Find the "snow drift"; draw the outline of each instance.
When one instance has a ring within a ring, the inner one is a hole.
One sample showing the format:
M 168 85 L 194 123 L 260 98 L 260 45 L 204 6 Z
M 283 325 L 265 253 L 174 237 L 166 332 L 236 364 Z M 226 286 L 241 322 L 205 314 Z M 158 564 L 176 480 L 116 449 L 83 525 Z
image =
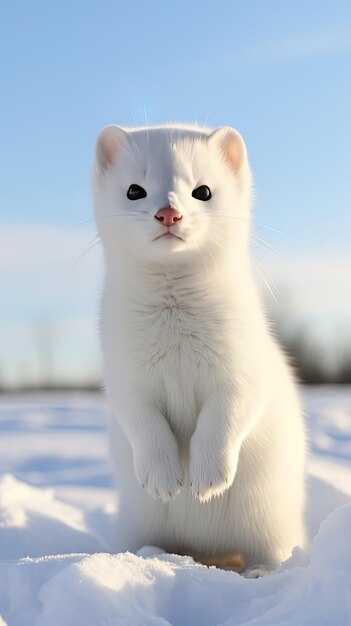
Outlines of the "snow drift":
M 0 626 L 95 626 L 140 625 L 209 626 L 220 625 L 349 626 L 351 622 L 351 484 L 349 470 L 351 455 L 350 415 L 351 390 L 306 390 L 304 394 L 311 442 L 311 458 L 309 466 L 309 493 L 307 517 L 311 536 L 311 545 L 309 551 L 294 550 L 292 557 L 266 578 L 248 580 L 235 573 L 202 566 L 190 558 L 166 554 L 154 547 L 144 547 L 139 554 L 113 554 L 113 493 L 105 446 L 106 413 L 99 397 L 39 397 L 35 399 L 4 399 L 0 405 L 0 423 L 2 434 L 0 445 L 0 465 L 2 476 L 0 483 Z

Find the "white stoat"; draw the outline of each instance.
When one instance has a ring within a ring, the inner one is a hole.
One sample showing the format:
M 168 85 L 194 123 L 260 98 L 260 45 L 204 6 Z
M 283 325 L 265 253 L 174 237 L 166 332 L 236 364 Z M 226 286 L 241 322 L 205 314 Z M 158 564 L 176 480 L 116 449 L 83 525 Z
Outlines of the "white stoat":
M 293 547 L 306 542 L 303 517 L 305 437 L 301 412 L 293 378 L 282 352 L 270 333 L 252 274 L 249 249 L 251 178 L 244 141 L 236 131 L 227 127 L 212 130 L 182 125 L 126 129 L 110 125 L 98 137 L 93 174 L 93 189 L 97 226 L 104 248 L 106 275 L 102 306 L 101 329 L 107 398 L 111 409 L 111 447 L 118 481 L 119 503 L 117 526 L 117 549 L 134 551 L 146 544 L 154 544 L 174 552 L 201 555 L 201 560 L 212 563 L 236 554 L 242 555 L 248 572 L 267 572 L 289 556 Z

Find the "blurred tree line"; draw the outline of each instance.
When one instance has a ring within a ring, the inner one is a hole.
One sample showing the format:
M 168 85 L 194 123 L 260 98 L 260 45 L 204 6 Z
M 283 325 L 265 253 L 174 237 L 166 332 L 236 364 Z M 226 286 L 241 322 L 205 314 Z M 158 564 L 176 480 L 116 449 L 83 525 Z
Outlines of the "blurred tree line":
M 297 328 L 286 313 L 287 309 L 284 306 L 285 314 L 281 308 L 277 315 L 271 312 L 271 326 L 274 334 L 283 348 L 300 381 L 305 384 L 351 384 L 351 340 L 347 340 L 326 344 L 317 335 L 313 335 L 312 330 L 308 325 Z M 56 359 L 57 349 L 62 340 L 55 324 L 49 320 L 38 320 L 32 326 L 33 346 L 35 351 L 37 364 L 35 375 L 31 372 L 22 367 L 22 373 L 17 383 L 10 386 L 5 384 L 5 373 L 3 363 L 0 367 L 0 392 L 16 391 L 53 390 L 78 390 L 93 391 L 101 389 L 103 382 L 98 363 L 90 363 L 90 378 L 88 371 L 78 382 L 58 375 Z
M 348 344 L 343 347 L 335 345 L 334 349 L 322 345 L 322 343 L 310 337 L 307 330 L 300 330 L 290 334 L 282 334 L 278 333 L 278 337 L 296 372 L 298 379 L 305 384 L 351 384 L 351 345 Z

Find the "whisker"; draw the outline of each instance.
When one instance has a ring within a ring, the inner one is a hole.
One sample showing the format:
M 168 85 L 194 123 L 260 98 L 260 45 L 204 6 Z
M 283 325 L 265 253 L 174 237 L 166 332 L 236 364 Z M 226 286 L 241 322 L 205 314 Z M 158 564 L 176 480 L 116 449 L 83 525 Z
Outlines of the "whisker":
M 122 146 L 121 145 L 119 149 L 120 149 L 127 154 L 128 157 L 131 158 L 138 167 L 143 167 L 143 165 L 141 165 L 139 161 L 138 161 L 134 158 L 133 154 L 124 147 Z M 128 133 L 133 139 L 134 141 L 134 138 Z
M 144 98 L 143 106 L 144 104 L 144 113 L 146 129 L 147 138 L 148 150 L 150 156 L 151 156 L 150 143 L 148 125 L 148 121 L 146 107 L 146 103 Z
M 81 261 L 81 259 L 85 256 L 94 248 L 100 243 L 100 237 L 97 233 L 94 237 L 90 242 L 87 247 L 77 258 L 74 263 L 74 267 L 75 266 Z
M 253 240 L 253 243 L 260 246 L 264 249 L 275 254 L 279 257 L 281 258 L 282 254 L 268 242 L 254 233 L 250 233 Z
M 144 169 L 143 156 L 138 145 L 137 144 L 134 137 L 132 133 L 125 131 L 126 133 L 131 139 L 141 159 L 141 163 L 140 160 L 136 160 L 131 153 L 124 148 L 123 148 L 126 153 L 132 158 L 137 165 L 143 169 Z
M 133 218 L 142 217 L 149 214 L 143 213 L 130 213 L 126 214 L 114 214 L 102 216 L 102 219 L 112 219 L 121 217 L 122 218 L 131 217 Z
M 226 251 L 226 250 L 225 246 L 220 243 L 219 241 L 212 237 L 209 237 L 209 240 L 225 251 Z
M 95 218 L 93 218 L 79 222 L 75 224 L 76 227 L 84 225 L 90 223 L 95 222 Z
M 264 228 L 265 228 L 280 234 L 285 235 L 285 232 L 281 230 L 271 226 L 266 225 L 260 222 L 253 220 L 253 223 L 258 226 Z
M 279 290 L 273 280 L 264 267 L 258 260 L 257 258 L 253 256 L 252 259 L 254 265 L 261 278 L 268 289 L 275 303 L 277 303 L 277 300 L 273 291 L 272 286 L 276 291 L 277 295 L 280 296 L 280 294 Z M 273 286 L 268 282 L 271 281 L 272 285 Z
M 133 134 L 127 131 L 125 131 L 132 140 L 142 160 L 143 160 L 143 156 L 138 145 L 137 144 L 133 135 Z M 134 114 L 128 102 L 126 104 L 130 114 L 131 115 L 136 127 L 138 127 L 138 123 L 137 122 Z
M 150 216 L 149 212 L 147 211 L 129 211 L 128 213 L 124 214 L 118 213 L 108 214 L 100 217 L 100 219 L 111 219 L 121 217 L 130 217 L 132 218 Z M 78 223 L 77 226 L 79 226 L 90 223 L 96 223 L 96 218 L 91 218 L 93 219 L 86 220 Z
M 215 216 L 218 217 L 228 219 L 234 219 L 249 222 L 251 221 L 255 226 L 257 226 L 271 230 L 280 234 L 284 235 L 287 234 L 283 231 L 271 226 L 262 223 L 255 220 L 250 217 L 244 217 L 231 214 L 232 215 L 224 214 L 217 214 L 216 212 Z M 207 214 L 204 211 L 203 215 L 207 217 L 213 217 L 213 215 Z M 240 212 L 246 210 L 245 208 L 243 209 L 235 209 Z
M 207 252 L 210 256 L 212 261 L 217 268 L 218 265 L 218 259 L 216 259 L 213 253 L 210 248 L 207 248 Z
M 207 254 L 209 254 L 213 263 L 217 268 L 218 265 L 218 260 L 214 255 L 211 249 L 208 247 L 206 250 Z M 224 250 L 226 250 L 224 246 L 214 238 L 210 237 L 209 239 L 219 247 Z
M 134 114 L 128 102 L 126 100 L 126 105 L 129 112 L 133 120 L 135 127 L 139 127 L 139 124 L 138 124 Z
M 195 243 L 196 251 L 197 252 L 199 257 L 202 264 L 208 280 L 209 280 L 209 275 L 208 268 L 205 262 L 204 256 L 202 255 L 201 250 L 198 244 Z
M 213 106 L 214 105 L 210 105 L 207 112 L 204 123 L 203 124 L 201 128 L 204 129 L 207 127 L 208 120 L 211 112 L 212 112 Z
M 203 215 L 207 217 L 211 218 L 215 216 L 216 217 L 228 219 L 234 219 L 243 221 L 247 222 L 251 221 L 250 218 L 247 218 L 239 216 L 234 215 L 230 215 L 216 214 L 218 213 L 211 214 L 203 212 L 202 216 Z

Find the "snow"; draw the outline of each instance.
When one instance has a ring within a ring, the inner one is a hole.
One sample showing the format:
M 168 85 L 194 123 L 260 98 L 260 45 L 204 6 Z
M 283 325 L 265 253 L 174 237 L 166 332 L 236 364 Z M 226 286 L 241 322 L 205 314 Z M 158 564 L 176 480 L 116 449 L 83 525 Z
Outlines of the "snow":
M 0 397 L 0 626 L 97 626 L 138 625 L 212 626 L 216 625 L 295 626 L 349 626 L 351 622 L 351 388 L 316 387 L 302 389 L 310 442 L 307 519 L 311 540 L 311 548 L 304 553 L 296 547 L 292 556 L 270 576 L 250 581 L 233 572 L 208 568 L 193 562 L 191 558 L 166 554 L 159 549 L 146 546 L 136 554 L 114 554 L 113 517 L 119 512 L 108 460 L 106 431 L 107 423 L 105 402 L 99 394 L 62 394 Z

